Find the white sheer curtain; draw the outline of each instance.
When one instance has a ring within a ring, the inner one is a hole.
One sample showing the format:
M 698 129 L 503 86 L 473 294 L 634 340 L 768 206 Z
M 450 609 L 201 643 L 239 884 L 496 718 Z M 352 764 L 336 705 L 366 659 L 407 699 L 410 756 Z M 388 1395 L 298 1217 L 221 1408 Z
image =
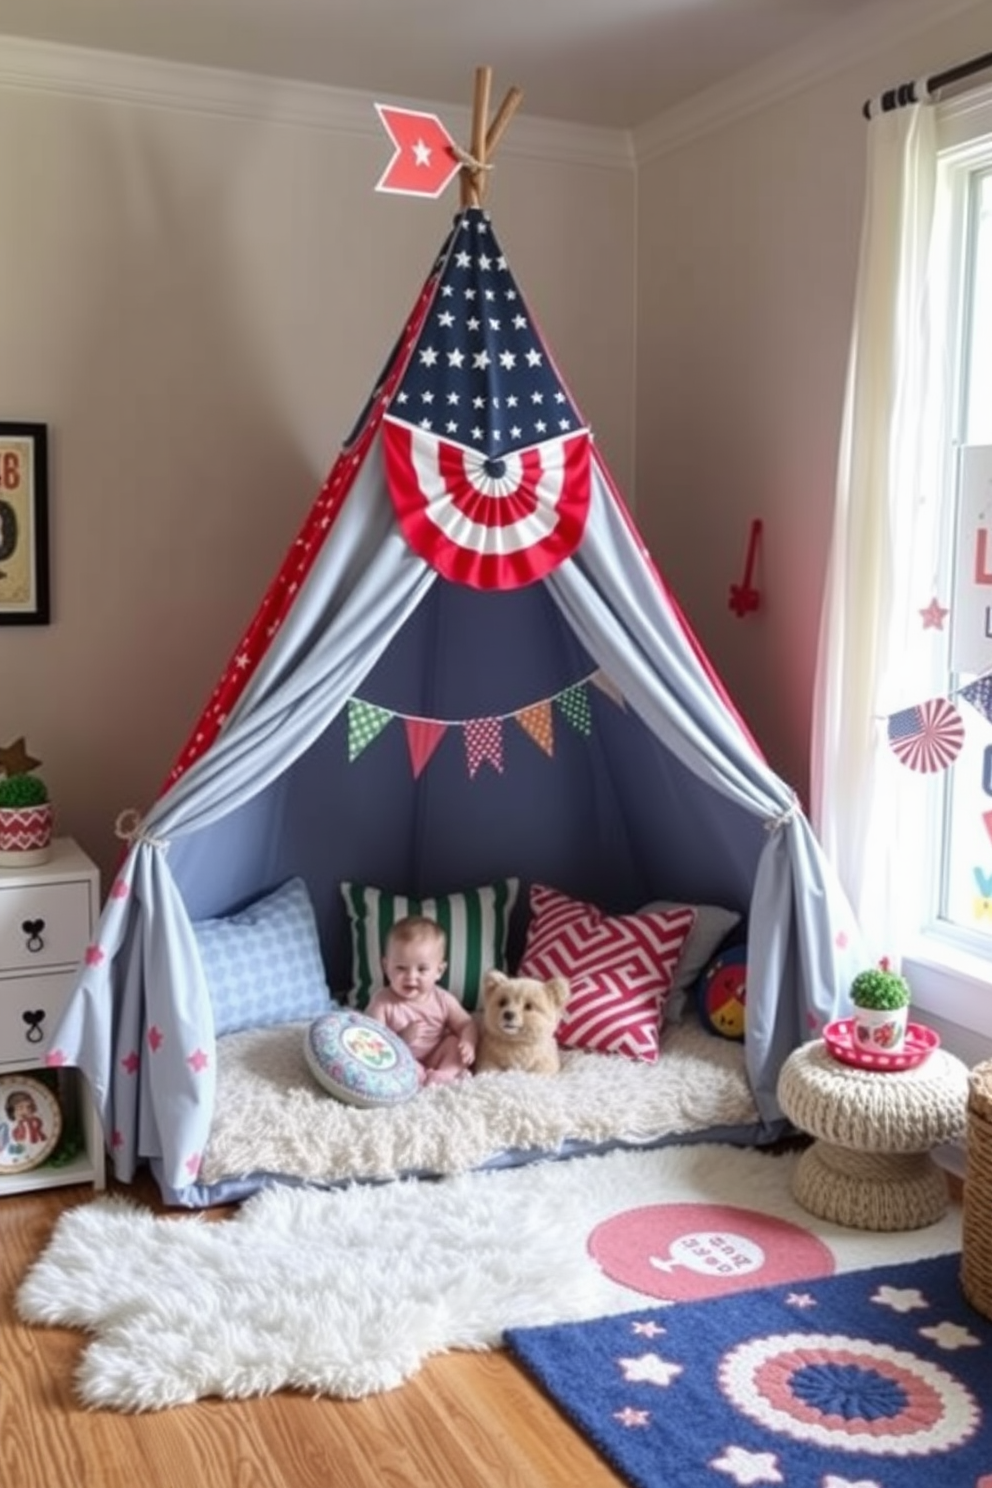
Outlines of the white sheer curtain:
M 924 630 L 920 612 L 937 591 L 939 549 L 937 529 L 943 338 L 933 320 L 944 299 L 937 292 L 937 152 L 934 107 L 923 103 L 880 114 L 869 123 L 865 207 L 838 471 L 834 524 L 822 618 L 813 715 L 812 812 L 815 829 L 848 894 L 872 954 L 899 961 L 911 928 L 918 927 L 926 814 L 933 804 L 933 780 L 908 770 L 890 753 L 887 716 L 947 689 L 938 667 L 942 647 L 938 633 Z

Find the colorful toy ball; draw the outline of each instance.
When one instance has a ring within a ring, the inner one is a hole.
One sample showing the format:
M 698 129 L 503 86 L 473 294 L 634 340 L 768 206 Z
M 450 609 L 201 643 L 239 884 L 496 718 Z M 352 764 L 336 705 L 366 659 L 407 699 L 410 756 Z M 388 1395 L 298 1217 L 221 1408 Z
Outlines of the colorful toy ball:
M 742 1042 L 745 1036 L 746 1004 L 747 951 L 746 945 L 736 945 L 723 950 L 712 960 L 700 975 L 697 984 L 697 1007 L 701 1024 L 715 1036 Z

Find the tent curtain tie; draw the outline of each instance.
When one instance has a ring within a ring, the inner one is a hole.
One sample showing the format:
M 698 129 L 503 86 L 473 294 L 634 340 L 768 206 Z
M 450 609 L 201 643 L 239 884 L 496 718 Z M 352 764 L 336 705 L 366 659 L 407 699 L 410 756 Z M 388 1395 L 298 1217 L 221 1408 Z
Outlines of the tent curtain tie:
M 766 831 L 774 832 L 790 824 L 797 816 L 799 809 L 798 797 L 794 791 L 790 800 L 783 809 L 776 814 L 766 819 L 763 824 Z
M 157 837 L 142 830 L 142 815 L 136 808 L 125 808 L 118 815 L 115 821 L 115 834 L 117 838 L 126 842 L 132 847 L 139 844 L 143 844 L 166 851 L 170 843 L 166 839 Z

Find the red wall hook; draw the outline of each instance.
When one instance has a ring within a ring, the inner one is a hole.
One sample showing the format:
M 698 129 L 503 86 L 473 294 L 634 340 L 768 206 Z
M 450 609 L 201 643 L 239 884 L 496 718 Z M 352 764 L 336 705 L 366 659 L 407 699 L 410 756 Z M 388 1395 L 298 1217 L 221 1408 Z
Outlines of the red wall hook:
M 758 610 L 760 602 L 760 592 L 753 584 L 759 541 L 763 527 L 762 519 L 752 519 L 742 584 L 731 584 L 728 605 L 738 618 L 742 618 L 747 614 Z

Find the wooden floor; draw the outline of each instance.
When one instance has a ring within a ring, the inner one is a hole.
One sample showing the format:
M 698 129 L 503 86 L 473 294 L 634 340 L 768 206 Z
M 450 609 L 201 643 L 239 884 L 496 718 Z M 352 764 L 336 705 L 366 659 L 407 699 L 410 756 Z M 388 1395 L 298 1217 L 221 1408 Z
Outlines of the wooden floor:
M 578 1488 L 616 1488 L 621 1482 L 504 1353 L 458 1353 L 431 1359 L 419 1374 L 398 1390 L 354 1403 L 284 1393 L 248 1402 L 213 1401 L 139 1416 L 85 1410 L 73 1396 L 73 1375 L 87 1340 L 80 1332 L 24 1327 L 13 1310 L 16 1289 L 65 1207 L 92 1201 L 92 1188 L 68 1188 L 0 1198 L 0 1484 L 5 1488 L 215 1488 L 397 1488 Z M 157 1192 L 148 1181 L 121 1191 L 158 1209 Z

